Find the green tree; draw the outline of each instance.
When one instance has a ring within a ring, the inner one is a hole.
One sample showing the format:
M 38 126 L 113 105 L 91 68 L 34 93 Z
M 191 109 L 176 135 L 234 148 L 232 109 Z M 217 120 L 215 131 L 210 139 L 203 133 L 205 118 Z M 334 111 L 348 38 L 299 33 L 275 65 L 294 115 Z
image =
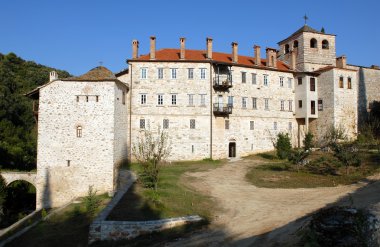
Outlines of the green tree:
M 287 134 L 289 133 L 280 133 L 277 135 L 277 139 L 275 145 L 275 146 L 277 153 L 278 158 L 283 159 L 285 159 L 289 157 L 291 152 L 291 148 L 292 148 L 289 135 Z
M 303 139 L 304 149 L 306 151 L 311 150 L 311 149 L 313 146 L 313 141 L 314 135 L 310 132 L 308 132 L 305 136 L 304 141 Z

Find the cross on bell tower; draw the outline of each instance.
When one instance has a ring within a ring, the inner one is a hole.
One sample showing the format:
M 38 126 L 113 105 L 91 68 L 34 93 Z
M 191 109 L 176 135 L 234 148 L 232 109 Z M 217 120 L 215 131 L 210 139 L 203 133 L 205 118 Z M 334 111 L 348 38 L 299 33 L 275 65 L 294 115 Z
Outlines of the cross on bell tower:
M 307 20 L 309 19 L 306 14 L 305 14 L 303 18 L 305 21 L 305 25 L 307 25 Z

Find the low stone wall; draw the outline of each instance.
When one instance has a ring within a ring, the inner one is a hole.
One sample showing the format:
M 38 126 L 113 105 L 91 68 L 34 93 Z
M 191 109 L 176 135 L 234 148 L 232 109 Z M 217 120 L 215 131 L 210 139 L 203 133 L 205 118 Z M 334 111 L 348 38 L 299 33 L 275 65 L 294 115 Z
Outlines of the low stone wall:
M 200 216 L 190 216 L 158 220 L 148 221 L 94 221 L 90 228 L 90 235 L 89 244 L 96 241 L 105 240 L 112 240 L 131 239 L 141 235 L 147 234 L 183 225 L 190 223 L 199 222 L 203 220 Z

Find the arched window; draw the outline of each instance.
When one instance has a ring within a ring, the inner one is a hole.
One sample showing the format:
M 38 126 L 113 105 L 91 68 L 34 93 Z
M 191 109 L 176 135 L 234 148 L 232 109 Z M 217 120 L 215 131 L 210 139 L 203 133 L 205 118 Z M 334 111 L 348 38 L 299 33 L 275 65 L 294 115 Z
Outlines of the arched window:
M 317 48 L 317 40 L 314 38 L 313 37 L 310 41 L 310 48 Z
M 286 44 L 285 47 L 285 54 L 289 53 L 290 49 L 289 44 Z
M 82 126 L 77 126 L 76 133 L 78 138 L 82 137 Z
M 293 43 L 293 48 L 297 48 L 298 46 L 298 40 L 295 40 Z
M 329 44 L 327 40 L 323 40 L 322 43 L 322 49 L 329 49 Z

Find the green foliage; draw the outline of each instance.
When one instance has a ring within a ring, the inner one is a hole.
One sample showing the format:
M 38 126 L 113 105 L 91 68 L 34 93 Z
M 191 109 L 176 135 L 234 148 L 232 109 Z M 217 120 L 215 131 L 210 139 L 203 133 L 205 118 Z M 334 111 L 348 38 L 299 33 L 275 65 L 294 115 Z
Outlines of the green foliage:
M 303 139 L 304 150 L 306 151 L 311 150 L 311 149 L 313 146 L 313 141 L 314 135 L 310 132 L 308 132 L 305 136 L 304 141 Z
M 43 219 L 47 216 L 47 212 L 45 208 L 44 207 L 41 211 L 41 216 Z
M 100 199 L 96 196 L 96 192 L 98 192 L 93 189 L 93 186 L 89 186 L 88 193 L 88 195 L 84 198 L 84 202 L 87 214 L 89 217 L 93 217 L 95 214 L 100 205 Z
M 332 125 L 327 130 L 324 136 L 323 137 L 324 145 L 329 146 L 333 146 L 339 142 L 347 141 L 347 137 L 345 128 L 342 126 L 337 127 L 337 128 Z
M 346 175 L 348 175 L 350 166 L 354 166 L 357 167 L 361 165 L 361 161 L 357 152 L 356 148 L 348 145 L 339 144 L 335 144 L 331 147 L 333 147 L 334 155 L 338 160 L 342 162 L 346 169 Z
M 321 29 L 321 33 L 325 33 L 325 30 L 323 26 Z
M 289 156 L 288 159 L 295 165 L 298 172 L 299 172 L 300 168 L 306 163 L 304 162 L 308 156 L 309 156 L 310 152 L 309 150 L 296 149 L 291 151 Z
M 49 72 L 54 69 L 36 63 L 31 61 L 26 61 L 18 57 L 13 52 L 6 55 L 0 54 L 0 164 L 1 168 L 28 170 L 35 168 L 36 158 L 36 138 L 37 132 L 32 110 L 32 100 L 23 95 L 24 94 L 49 81 Z M 64 71 L 58 70 L 57 71 L 61 79 L 71 75 Z
M 6 188 L 7 188 L 4 178 L 0 175 L 0 223 L 3 219 L 4 215 L 4 206 L 7 194 L 7 192 Z
M 289 133 L 279 133 L 277 136 L 277 140 L 275 144 L 275 146 L 277 153 L 278 158 L 283 159 L 284 159 L 288 158 L 291 152 L 291 145 L 290 138 L 288 134 Z

